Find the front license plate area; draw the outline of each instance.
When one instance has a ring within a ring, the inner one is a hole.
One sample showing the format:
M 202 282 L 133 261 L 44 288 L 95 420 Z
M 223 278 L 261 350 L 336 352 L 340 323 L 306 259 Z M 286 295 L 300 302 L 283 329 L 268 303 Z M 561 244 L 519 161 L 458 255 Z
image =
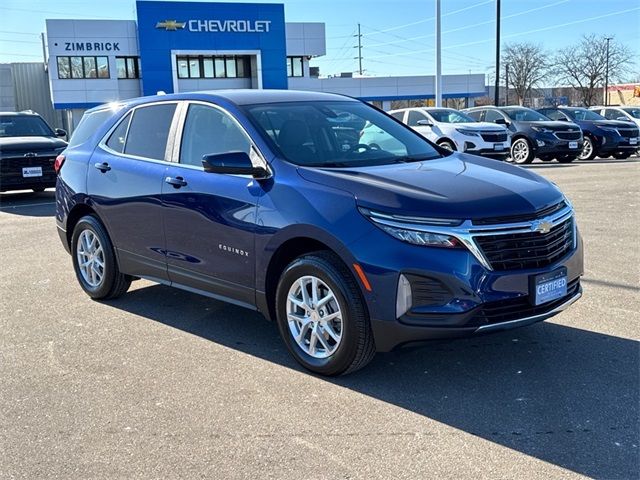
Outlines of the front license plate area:
M 577 149 L 578 147 L 578 142 L 574 141 L 570 142 L 569 143 L 569 148 L 572 149 Z
M 504 145 L 501 143 L 498 143 L 494 144 L 494 150 L 496 151 L 500 151 L 504 149 Z
M 548 273 L 533 276 L 531 280 L 531 295 L 534 305 L 541 305 L 563 297 L 567 295 L 567 270 L 565 267 Z
M 22 174 L 23 178 L 37 177 L 41 177 L 42 175 L 42 167 L 23 167 L 22 170 Z
M 629 143 L 632 145 L 636 145 L 638 141 L 638 139 L 634 137 L 632 138 L 630 138 Z

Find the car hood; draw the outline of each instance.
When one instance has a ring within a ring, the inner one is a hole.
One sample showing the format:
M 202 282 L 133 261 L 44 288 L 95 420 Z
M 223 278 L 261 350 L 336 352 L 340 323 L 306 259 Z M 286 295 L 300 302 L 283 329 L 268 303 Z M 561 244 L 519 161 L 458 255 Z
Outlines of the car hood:
M 595 120 L 590 122 L 596 126 L 601 127 L 624 128 L 633 128 L 638 126 L 630 121 L 604 120 Z
M 449 156 L 434 160 L 401 164 L 343 169 L 299 168 L 299 174 L 306 180 L 352 193 L 360 206 L 388 213 L 403 215 L 463 219 L 472 219 L 531 214 L 561 201 L 564 196 L 555 185 L 529 170 L 492 160 L 455 152 Z
M 545 128 L 556 131 L 574 129 L 580 130 L 580 127 L 576 124 L 572 122 L 562 121 L 533 121 L 531 122 L 520 122 L 526 124 L 530 126 L 537 126 Z
M 494 123 L 488 122 L 475 122 L 471 123 L 467 122 L 465 123 L 451 123 L 447 125 L 457 128 L 462 128 L 477 131 L 488 131 L 504 133 L 506 129 Z
M 3 153 L 20 151 L 23 152 L 27 151 L 28 152 L 33 151 L 35 154 L 39 151 L 49 151 L 66 147 L 68 142 L 56 137 L 30 136 L 25 136 L 23 137 L 0 137 L 0 151 Z

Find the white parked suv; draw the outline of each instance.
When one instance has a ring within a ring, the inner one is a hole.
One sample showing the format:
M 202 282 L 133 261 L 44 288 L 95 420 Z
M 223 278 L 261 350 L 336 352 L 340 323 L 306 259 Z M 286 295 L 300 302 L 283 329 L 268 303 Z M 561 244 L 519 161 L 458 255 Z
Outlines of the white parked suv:
M 420 107 L 395 110 L 388 113 L 412 128 L 431 141 L 447 149 L 500 159 L 505 159 L 510 151 L 511 139 L 509 131 L 504 127 L 493 123 L 479 122 L 462 112 L 448 108 L 436 108 Z
M 609 120 L 619 120 L 633 122 L 640 128 L 640 106 L 594 106 L 589 108 Z

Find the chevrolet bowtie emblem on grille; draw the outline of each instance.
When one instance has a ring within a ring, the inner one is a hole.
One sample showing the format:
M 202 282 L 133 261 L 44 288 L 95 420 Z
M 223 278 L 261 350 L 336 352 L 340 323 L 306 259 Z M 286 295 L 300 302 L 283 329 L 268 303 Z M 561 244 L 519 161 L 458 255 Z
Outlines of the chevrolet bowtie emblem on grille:
M 550 222 L 546 221 L 537 221 L 533 223 L 532 222 L 531 229 L 532 231 L 536 231 L 542 234 L 544 234 L 549 233 L 553 226 L 554 225 Z
M 183 29 L 185 27 L 186 23 L 187 22 L 179 22 L 175 20 L 164 20 L 166 21 L 158 22 L 155 27 L 156 28 L 162 28 L 166 30 L 167 31 L 175 31 L 179 29 Z
M 29 152 L 24 154 L 24 157 L 36 157 L 37 155 L 38 154 L 33 152 Z

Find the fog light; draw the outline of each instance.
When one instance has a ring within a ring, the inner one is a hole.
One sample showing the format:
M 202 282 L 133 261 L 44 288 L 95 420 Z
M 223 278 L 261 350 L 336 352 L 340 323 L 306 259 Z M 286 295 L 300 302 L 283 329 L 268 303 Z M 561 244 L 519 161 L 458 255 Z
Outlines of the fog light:
M 545 142 L 541 140 L 536 140 L 538 146 L 540 147 L 545 146 Z
M 396 304 L 396 318 L 399 318 L 407 312 L 411 308 L 412 302 L 412 298 L 411 287 L 410 283 L 406 277 L 402 274 L 400 274 L 398 284 Z

